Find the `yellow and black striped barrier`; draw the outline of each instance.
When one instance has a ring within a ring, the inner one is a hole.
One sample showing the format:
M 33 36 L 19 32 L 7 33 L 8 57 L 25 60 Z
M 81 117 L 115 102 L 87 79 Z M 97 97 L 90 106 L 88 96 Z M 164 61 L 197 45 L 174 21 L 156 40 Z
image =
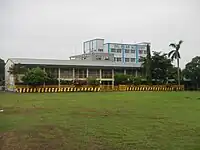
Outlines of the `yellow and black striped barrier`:
M 48 88 L 16 88 L 16 92 L 21 93 L 50 93 L 65 92 L 99 92 L 101 91 L 100 87 L 72 87 L 56 88 L 50 88 L 46 87 Z
M 54 87 L 33 87 L 35 88 L 27 87 L 18 87 L 17 89 L 16 87 L 16 92 L 21 93 L 50 93 L 67 92 L 96 92 L 105 91 L 109 91 L 111 90 L 103 87 L 60 87 L 62 88 Z M 184 86 L 158 86 L 155 85 L 151 86 L 125 86 L 121 87 L 119 86 L 115 86 L 112 91 L 182 91 L 184 90 Z
M 131 86 L 133 87 L 128 87 L 127 86 L 126 91 L 183 91 L 184 89 L 184 87 L 177 87 L 179 86 L 172 87 L 158 86 L 145 86 L 147 87 L 143 86 Z

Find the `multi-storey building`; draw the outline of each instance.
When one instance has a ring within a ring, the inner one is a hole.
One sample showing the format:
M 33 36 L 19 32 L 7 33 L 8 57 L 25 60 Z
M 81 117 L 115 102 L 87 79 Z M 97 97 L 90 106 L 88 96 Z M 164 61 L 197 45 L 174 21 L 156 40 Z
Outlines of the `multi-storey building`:
M 119 73 L 137 76 L 140 74 L 141 68 L 141 64 L 138 59 L 142 56 L 146 56 L 146 44 L 148 43 L 134 44 L 107 43 L 105 45 L 103 39 L 96 39 L 90 41 L 84 42 L 83 47 L 84 54 L 73 56 L 70 57 L 70 60 L 58 60 L 46 59 L 12 58 L 8 59 L 5 66 L 5 84 L 6 89 L 11 91 L 15 89 L 16 82 L 15 77 L 20 82 L 24 74 L 24 72 L 19 71 L 17 75 L 14 75 L 9 72 L 9 69 L 13 67 L 22 68 L 27 68 L 40 67 L 46 71 L 50 72 L 57 78 L 59 87 L 61 84 L 61 80 L 66 80 L 70 81 L 77 80 L 85 80 L 88 78 L 95 78 L 101 82 L 99 83 L 105 84 L 114 85 L 114 78 L 115 74 Z
M 84 54 L 85 53 L 98 53 L 113 54 L 114 59 L 112 59 L 116 62 L 131 63 L 139 63 L 140 57 L 145 57 L 147 53 L 147 44 L 150 44 L 145 42 L 141 43 L 126 44 L 122 43 L 104 43 L 104 39 L 95 39 L 93 40 L 92 40 L 84 42 L 83 47 Z
M 110 54 L 114 54 L 114 61 L 118 62 L 129 63 L 138 63 L 140 58 L 141 57 L 145 57 L 147 53 L 147 43 L 134 44 L 130 44 L 114 43 L 108 43 L 104 44 L 104 51 L 109 53 Z

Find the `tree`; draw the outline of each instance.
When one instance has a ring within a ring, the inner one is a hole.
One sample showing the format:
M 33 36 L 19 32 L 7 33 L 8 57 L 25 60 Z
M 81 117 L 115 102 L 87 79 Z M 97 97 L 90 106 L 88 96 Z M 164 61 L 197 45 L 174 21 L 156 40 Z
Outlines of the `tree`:
M 5 63 L 3 59 L 0 59 L 0 83 L 4 81 L 5 77 L 4 79 L 5 75 Z
M 197 56 L 193 58 L 191 62 L 187 63 L 184 70 L 183 71 L 183 75 L 186 79 L 190 79 L 192 81 L 193 85 L 195 85 L 198 90 L 200 83 L 200 56 Z
M 45 85 L 57 85 L 58 83 L 58 81 L 56 77 L 55 78 L 55 74 L 54 76 L 50 71 L 47 71 L 46 74 L 47 76 L 45 81 Z
M 152 63 L 151 55 L 150 46 L 151 45 L 147 44 L 147 50 L 146 65 L 146 74 L 147 82 L 151 84 L 152 80 L 152 75 L 151 71 Z
M 168 54 L 168 58 L 169 56 L 172 60 L 176 59 L 177 61 L 177 71 L 178 81 L 178 85 L 180 85 L 180 69 L 179 71 L 180 67 L 179 64 L 180 66 L 179 61 L 181 57 L 180 56 L 180 52 L 179 54 L 180 47 L 183 42 L 181 39 L 178 44 L 174 43 L 172 43 L 168 46 L 172 47 L 172 49 Z
M 21 64 L 14 64 L 16 65 L 12 65 L 9 69 L 8 72 L 13 75 L 15 83 L 19 82 L 18 81 L 18 74 L 22 73 L 23 75 L 27 70 L 28 69 L 24 66 L 19 65 Z
M 47 82 L 48 77 L 45 71 L 38 67 L 36 68 L 28 69 L 28 71 L 27 71 L 22 79 L 22 81 L 28 85 L 36 86 L 37 85 L 41 85 L 45 83 L 46 80 Z
M 142 66 L 143 70 L 147 70 L 147 68 L 150 68 L 148 71 L 150 78 L 154 79 L 156 83 L 157 82 L 164 83 L 167 81 L 169 72 L 173 66 L 171 63 L 171 60 L 167 58 L 167 54 L 159 52 L 153 51 L 153 54 L 150 59 L 151 59 L 150 64 L 151 62 L 151 66 L 149 67 L 149 62 L 148 64 L 149 61 L 147 57 L 143 57 L 141 60 L 142 62 Z

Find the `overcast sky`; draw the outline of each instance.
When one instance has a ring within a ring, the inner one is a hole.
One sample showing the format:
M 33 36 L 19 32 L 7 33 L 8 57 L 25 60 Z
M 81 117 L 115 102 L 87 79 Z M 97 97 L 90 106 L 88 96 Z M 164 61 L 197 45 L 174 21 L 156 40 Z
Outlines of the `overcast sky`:
M 95 38 L 104 38 L 106 42 L 119 42 L 128 43 L 143 42 L 143 41 L 152 43 L 152 50 L 168 52 L 169 50 L 169 43 L 183 40 L 184 42 L 181 48 L 181 68 L 193 57 L 200 54 L 200 49 L 199 45 L 200 41 L 200 0 L 0 0 L 0 57 L 6 59 L 12 57 L 48 58 L 63 59 L 67 59 L 71 55 L 82 53 L 82 43 L 83 41 Z

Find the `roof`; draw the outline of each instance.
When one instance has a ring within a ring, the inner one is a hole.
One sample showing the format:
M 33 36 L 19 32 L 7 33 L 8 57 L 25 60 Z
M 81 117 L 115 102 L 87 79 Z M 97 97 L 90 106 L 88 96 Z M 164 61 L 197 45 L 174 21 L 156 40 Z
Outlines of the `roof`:
M 104 43 L 104 45 L 108 44 L 112 44 L 125 45 L 131 45 L 135 46 L 140 45 L 140 46 L 143 45 L 152 44 L 150 42 L 146 42 L 136 43 L 119 43 L 115 42 L 117 43 L 113 42 L 115 43 L 111 42 L 107 42 L 109 43 Z
M 100 61 L 82 60 L 65 60 L 47 59 L 40 59 L 22 58 L 11 58 L 7 60 L 9 60 L 13 62 L 15 64 L 33 65 L 49 65 L 66 66 L 84 66 L 99 67 L 103 67 L 101 66 L 108 67 L 133 67 L 137 68 L 141 67 L 141 64 L 139 63 L 127 63 L 107 61 Z

